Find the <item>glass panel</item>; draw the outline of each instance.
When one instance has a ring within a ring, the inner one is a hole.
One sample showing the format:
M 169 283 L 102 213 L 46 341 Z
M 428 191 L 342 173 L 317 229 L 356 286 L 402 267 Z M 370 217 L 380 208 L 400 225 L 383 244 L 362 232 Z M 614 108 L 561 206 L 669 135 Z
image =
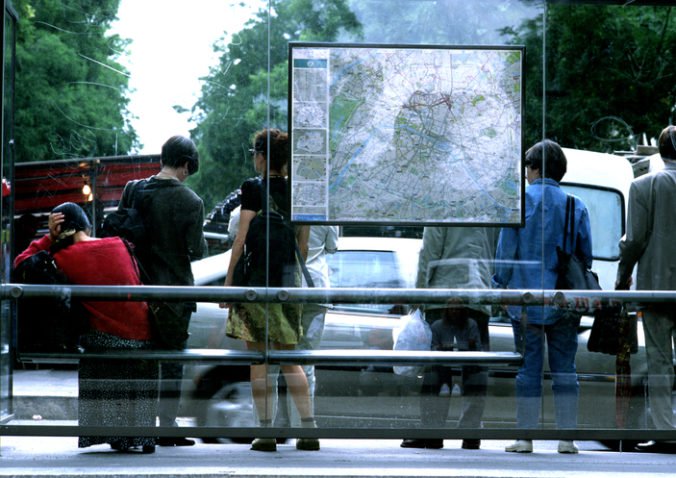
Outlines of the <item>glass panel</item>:
M 209 256 L 191 261 L 195 286 L 231 284 L 237 254 L 254 238 L 252 223 L 269 198 L 246 180 L 262 175 L 280 210 L 289 205 L 284 176 L 299 173 L 272 161 L 275 156 L 286 157 L 287 139 L 255 134 L 266 128 L 288 129 L 288 49 L 290 41 L 456 47 L 525 46 L 523 124 L 514 125 L 514 138 L 525 150 L 545 137 L 558 140 L 568 160 L 562 188 L 578 197 L 588 210 L 593 267 L 605 292 L 614 289 L 633 169 L 629 151 L 644 135 L 649 142 L 674 113 L 672 79 L 667 74 L 674 38 L 668 22 L 670 7 L 506 0 L 365 0 L 238 2 L 164 2 L 161 10 L 151 2 L 120 1 L 119 24 L 112 25 L 117 2 L 100 2 L 102 10 L 88 11 L 81 4 L 54 11 L 35 1 L 28 9 L 19 43 L 39 39 L 45 44 L 20 44 L 25 66 L 16 86 L 22 114 L 17 119 L 17 163 L 14 173 L 15 218 L 3 208 L 3 224 L 15 226 L 15 254 L 46 234 L 50 209 L 67 200 L 84 206 L 97 236 L 104 216 L 115 210 L 126 182 L 159 173 L 160 146 L 176 131 L 194 139 L 200 155 L 199 172 L 184 182 L 204 200 Z M 278 348 L 310 356 L 312 351 L 364 353 L 392 351 L 414 309 L 424 303 L 425 319 L 433 325 L 433 350 L 448 352 L 443 358 L 477 357 L 479 352 L 521 352 L 521 305 L 483 304 L 477 297 L 494 286 L 493 277 L 509 290 L 555 290 L 556 245 L 561 245 L 565 206 L 548 195 L 534 208 L 533 184 L 526 189 L 524 225 L 503 229 L 497 261 L 493 261 L 501 227 L 424 228 L 411 224 L 341 226 L 338 240 L 316 237 L 325 225 L 297 229 L 301 250 L 307 233 L 310 259 L 320 254 L 322 241 L 326 242 L 326 266 L 307 260 L 316 286 L 367 291 L 357 303 L 305 304 L 300 319 L 294 304 L 257 303 L 238 308 L 240 320 L 217 303 L 199 302 L 191 316 L 186 349 L 209 353 L 253 351 L 259 353 L 253 376 L 248 362 L 188 362 L 181 385 L 173 381 L 173 398 L 182 397 L 178 425 L 220 427 L 219 436 L 237 435 L 239 427 L 261 426 L 253 395 L 274 426 L 302 426 L 299 415 L 313 415 L 319 427 L 390 428 L 397 437 L 424 431 L 431 437 L 463 438 L 464 428 L 477 432 L 525 427 L 554 433 L 563 428 L 598 429 L 651 428 L 643 318 L 638 319 L 638 352 L 631 355 L 629 380 L 615 357 L 587 350 L 593 319 L 588 311 L 577 321 L 549 321 L 553 309 L 531 304 L 526 317 L 532 345 L 547 354 L 559 340 L 575 359 L 576 372 L 528 358 L 520 374 L 517 365 L 460 363 L 395 372 L 393 365 L 359 360 L 305 367 L 269 364 Z M 443 116 L 448 135 L 438 140 L 448 150 L 471 147 L 500 162 L 491 131 L 476 132 L 472 119 L 445 90 L 436 104 L 413 105 L 409 100 L 431 98 L 403 67 L 401 101 L 378 95 L 377 83 L 362 82 L 386 107 L 407 109 L 407 139 L 402 142 L 413 154 L 405 166 L 416 168 L 415 154 L 425 152 L 413 138 L 422 130 L 426 138 L 438 138 L 433 123 Z M 41 373 L 60 378 L 47 402 L 66 396 L 55 423 L 75 423 L 79 371 L 72 361 Z M 288 252 L 287 265 L 295 261 L 295 251 L 274 242 L 282 235 L 266 223 L 262 227 L 262 280 L 254 286 L 267 288 L 274 269 L 273 260 Z M 439 300 L 380 300 L 381 289 L 418 288 L 434 294 L 434 289 L 455 289 Z M 472 157 L 463 162 L 463 177 L 473 182 L 491 166 Z M 563 413 L 553 397 L 563 385 L 568 398 L 577 397 L 575 381 L 580 382 L 576 409 Z M 215 36 L 199 45 L 186 44 L 208 29 L 207 19 L 216 19 Z M 57 44 L 66 49 L 58 55 L 31 56 L 30 50 Z M 179 70 L 201 80 L 196 87 L 172 83 Z M 210 57 L 202 71 L 176 50 Z M 136 57 L 148 44 L 144 32 L 154 38 L 149 49 L 159 65 Z M 389 185 L 393 175 L 383 171 L 361 179 Z M 186 204 L 175 204 L 165 217 L 184 218 Z M 442 165 L 430 174 L 431 180 L 458 173 Z M 379 208 L 384 197 L 347 197 Z M 156 38 L 184 31 L 177 46 Z M 167 86 L 170 93 L 153 104 L 143 102 Z M 53 82 L 39 88 L 32 83 L 46 71 Z M 300 285 L 302 270 L 291 267 L 291 284 Z M 179 14 L 179 26 L 157 16 L 166 13 Z M 524 158 L 508 158 L 520 175 Z M 37 91 L 58 102 L 51 111 Z M 70 35 L 75 24 L 83 27 L 88 35 Z M 454 96 L 474 86 L 454 84 Z M 418 184 L 392 185 L 392 193 Z M 156 385 L 151 370 L 141 378 Z M 33 370 L 21 370 L 19 377 L 34 377 Z M 440 191 L 451 199 L 459 191 Z M 531 412 L 529 422 L 516 411 Z M 567 332 L 556 336 L 555 323 Z M 350 101 L 351 113 L 363 113 Z M 78 69 L 69 58 L 81 58 Z M 396 130 L 392 121 L 381 128 Z M 540 172 L 550 174 L 547 162 Z
M 2 136 L 0 140 L 2 151 L 1 167 L 2 171 L 2 196 L 0 200 L 1 220 L 0 255 L 2 261 L 0 265 L 0 282 L 4 284 L 10 281 L 11 264 L 10 266 L 12 235 L 11 212 L 13 208 L 11 191 L 12 185 L 14 159 L 13 154 L 14 58 L 15 17 L 3 7 L 2 31 L 3 47 L 2 57 L 3 71 L 2 85 L 3 113 Z M 11 413 L 10 404 L 11 393 L 12 321 L 12 309 L 10 301 L 3 300 L 0 304 L 0 422 L 6 420 Z

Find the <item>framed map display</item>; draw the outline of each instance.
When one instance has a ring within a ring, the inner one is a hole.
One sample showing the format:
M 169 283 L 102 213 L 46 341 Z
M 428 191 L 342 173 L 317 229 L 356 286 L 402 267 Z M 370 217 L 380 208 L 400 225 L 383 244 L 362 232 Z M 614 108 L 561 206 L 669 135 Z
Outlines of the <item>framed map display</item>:
M 523 136 L 523 71 L 524 51 L 523 47 L 466 47 L 308 43 L 291 42 L 289 49 L 289 130 L 291 134 L 291 219 L 297 223 L 455 225 L 520 225 L 523 221 L 524 182 L 522 160 Z

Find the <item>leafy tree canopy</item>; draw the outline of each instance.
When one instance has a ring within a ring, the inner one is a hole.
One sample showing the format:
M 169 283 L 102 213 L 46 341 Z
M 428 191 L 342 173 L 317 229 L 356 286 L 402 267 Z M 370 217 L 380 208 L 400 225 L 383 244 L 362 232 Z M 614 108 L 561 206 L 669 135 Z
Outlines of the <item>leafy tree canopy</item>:
M 638 5 L 611 5 L 533 0 L 514 2 L 495 2 L 496 10 L 486 15 L 487 3 L 455 0 L 420 2 L 408 0 L 371 1 L 347 0 L 272 0 L 269 9 L 262 11 L 225 45 L 220 47 L 220 62 L 211 70 L 193 114 L 198 126 L 192 133 L 200 148 L 203 172 L 191 183 L 210 207 L 240 185 L 243 179 L 254 174 L 248 150 L 252 133 L 265 126 L 287 128 L 287 50 L 289 41 L 363 41 L 371 43 L 410 44 L 485 45 L 513 43 L 526 46 L 525 85 L 525 146 L 546 136 L 555 139 L 565 146 L 598 151 L 633 149 L 642 135 L 652 138 L 673 119 L 676 91 L 673 45 L 676 39 L 672 7 Z M 543 57 L 546 70 L 543 82 Z
M 289 41 L 334 41 L 342 37 L 359 38 L 360 26 L 345 0 L 271 0 L 269 16 L 267 9 L 258 13 L 243 30 L 235 34 L 228 45 L 220 47 L 220 60 L 207 77 L 199 100 L 194 109 L 195 119 L 198 125 L 192 132 L 200 150 L 200 174 L 190 180 L 193 187 L 204 198 L 208 208 L 224 198 L 247 178 L 254 174 L 251 158 L 248 152 L 253 134 L 265 126 L 287 130 L 287 109 L 288 81 L 287 62 Z
M 19 15 L 16 49 L 15 124 L 16 158 L 18 162 L 40 160 L 125 154 L 137 143 L 137 136 L 129 122 L 127 89 L 128 77 L 122 66 L 114 60 L 124 52 L 128 42 L 116 35 L 105 36 L 116 15 L 119 0 L 13 0 Z
M 553 4 L 549 6 L 546 20 L 545 81 L 545 135 L 569 147 L 606 152 L 635 148 L 644 133 L 647 138 L 657 137 L 664 126 L 672 122 L 676 100 L 676 72 L 674 68 L 676 32 L 673 7 L 607 5 L 603 6 Z M 526 141 L 529 145 L 542 137 L 543 86 L 542 59 L 543 17 L 538 17 L 521 25 L 517 30 L 511 32 L 514 42 L 525 44 L 528 52 L 527 77 Z

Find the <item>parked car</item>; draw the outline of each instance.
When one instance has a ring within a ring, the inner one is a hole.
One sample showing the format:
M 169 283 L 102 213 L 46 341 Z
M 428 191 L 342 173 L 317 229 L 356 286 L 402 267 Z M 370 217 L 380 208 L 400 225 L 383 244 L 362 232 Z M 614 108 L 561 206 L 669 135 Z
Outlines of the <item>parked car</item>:
M 351 427 L 388 427 L 417 426 L 419 422 L 418 392 L 421 378 L 397 376 L 391 368 L 375 364 L 369 367 L 317 366 L 316 416 L 320 426 Z M 617 244 L 624 231 L 625 201 L 633 174 L 629 163 L 622 157 L 565 149 L 569 163 L 568 172 L 561 186 L 582 198 L 589 207 L 594 242 L 594 269 L 599 272 L 603 289 L 612 289 L 619 252 Z M 368 289 L 383 287 L 413 287 L 421 241 L 417 239 L 371 237 L 340 237 L 338 253 L 329 257 L 331 287 L 354 287 Z M 196 416 L 199 425 L 229 427 L 253 425 L 250 389 L 248 382 L 248 367 L 212 366 L 193 367 L 195 387 L 186 401 L 186 413 Z M 394 335 L 408 309 L 407 304 L 384 304 L 375 302 L 367 304 L 335 304 L 328 312 L 320 349 L 392 349 Z M 579 428 L 616 428 L 615 356 L 588 352 L 586 345 L 592 325 L 592 317 L 583 317 L 580 325 L 577 367 L 580 383 Z M 490 368 L 487 404 L 483 419 L 485 427 L 515 427 L 515 367 L 496 366 Z M 191 323 L 190 347 L 205 347 L 209 343 L 231 349 L 243 348 L 243 344 L 222 335 L 227 313 L 216 305 L 200 303 Z M 631 398 L 624 426 L 628 428 L 650 428 L 647 403 L 646 370 L 643 334 L 639 321 L 638 335 L 639 352 L 632 356 Z M 222 284 L 229 257 L 228 252 L 194 264 L 195 279 L 200 285 L 211 283 Z M 511 325 L 507 317 L 492 317 L 489 325 L 492 351 L 514 351 L 514 344 Z M 546 427 L 555 427 L 550 374 L 545 370 L 542 424 Z M 456 424 L 460 411 L 459 400 L 453 400 L 448 419 L 449 428 Z M 459 394 L 458 388 L 454 387 L 446 393 Z

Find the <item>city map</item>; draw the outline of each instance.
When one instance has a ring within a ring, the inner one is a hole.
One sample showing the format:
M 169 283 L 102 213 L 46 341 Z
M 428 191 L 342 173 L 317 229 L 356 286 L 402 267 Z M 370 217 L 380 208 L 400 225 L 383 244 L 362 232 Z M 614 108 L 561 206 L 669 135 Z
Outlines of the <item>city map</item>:
M 291 47 L 291 105 L 292 157 L 291 161 L 292 219 L 296 221 L 341 223 L 482 224 L 520 225 L 522 220 L 522 50 L 518 48 L 448 48 L 337 46 L 298 44 Z

